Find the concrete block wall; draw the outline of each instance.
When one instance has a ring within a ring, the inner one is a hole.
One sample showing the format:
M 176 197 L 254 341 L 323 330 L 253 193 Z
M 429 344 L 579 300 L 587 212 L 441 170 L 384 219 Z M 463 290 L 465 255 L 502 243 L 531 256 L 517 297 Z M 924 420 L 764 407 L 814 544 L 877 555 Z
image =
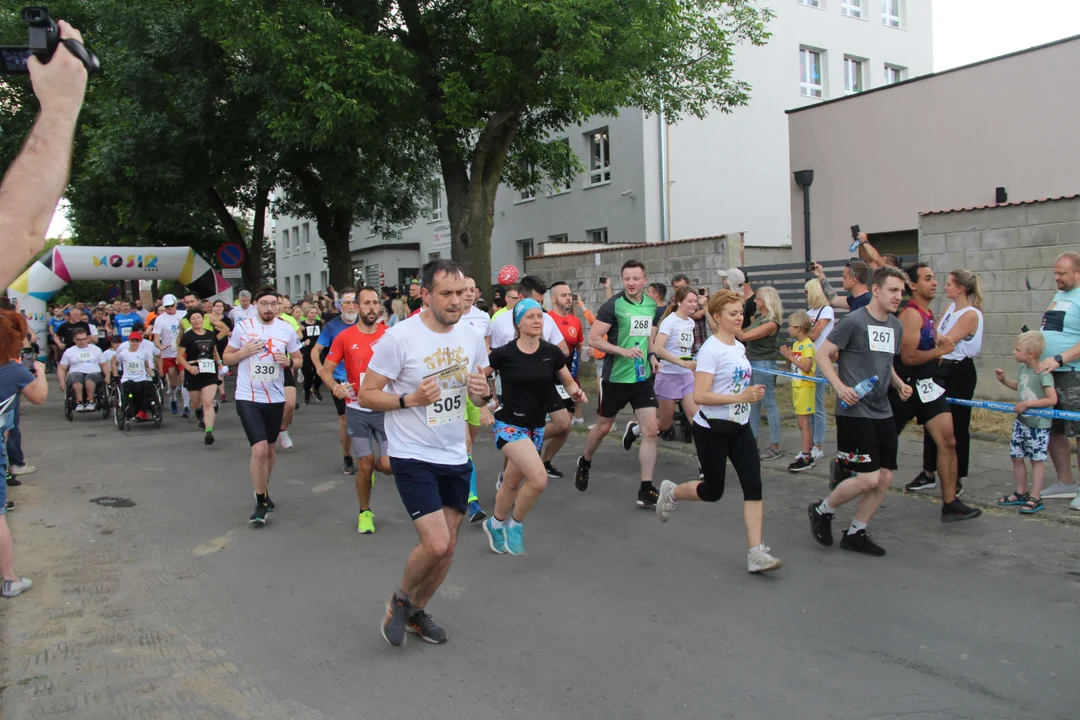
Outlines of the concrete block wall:
M 1056 290 L 1053 275 L 1054 261 L 1064 251 L 1080 251 L 1080 198 L 1074 198 L 965 211 L 921 215 L 920 220 L 920 258 L 934 269 L 939 283 L 939 294 L 932 307 L 938 317 L 948 303 L 944 295 L 944 285 L 950 271 L 962 267 L 978 274 L 984 286 L 984 338 L 981 356 L 977 361 L 979 381 L 975 397 L 985 399 L 1013 399 L 1013 394 L 994 379 L 993 368 L 1004 367 L 1012 377 L 1015 373 L 1015 363 L 1012 357 L 1013 343 L 1021 328 L 1039 329 L 1043 311 L 1047 308 Z

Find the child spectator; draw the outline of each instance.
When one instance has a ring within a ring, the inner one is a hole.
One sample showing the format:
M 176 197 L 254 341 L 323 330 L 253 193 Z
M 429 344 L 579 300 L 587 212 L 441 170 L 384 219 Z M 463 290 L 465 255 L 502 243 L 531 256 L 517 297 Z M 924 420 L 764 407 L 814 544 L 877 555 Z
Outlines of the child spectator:
M 814 467 L 811 421 L 815 411 L 816 384 L 811 380 L 792 380 L 792 397 L 801 437 L 801 451 L 787 468 L 791 472 L 800 472 Z M 815 375 L 815 345 L 809 334 L 814 324 L 806 312 L 795 312 L 789 318 L 789 334 L 796 340 L 791 348 L 784 346 L 780 348 L 780 354 L 792 364 L 792 372 L 812 379 Z

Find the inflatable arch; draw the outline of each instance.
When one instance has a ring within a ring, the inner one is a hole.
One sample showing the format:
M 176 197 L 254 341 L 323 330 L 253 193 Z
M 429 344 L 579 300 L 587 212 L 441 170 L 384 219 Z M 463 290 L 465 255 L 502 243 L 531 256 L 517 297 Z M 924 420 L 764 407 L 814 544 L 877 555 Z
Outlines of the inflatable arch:
M 149 247 L 145 248 L 68 246 L 58 245 L 46 252 L 12 283 L 8 290 L 8 297 L 18 301 L 19 308 L 25 315 L 31 329 L 40 336 L 46 325 L 46 303 L 72 280 L 176 280 L 203 299 L 222 300 L 231 305 L 233 297 L 233 287 L 201 257 L 188 247 Z

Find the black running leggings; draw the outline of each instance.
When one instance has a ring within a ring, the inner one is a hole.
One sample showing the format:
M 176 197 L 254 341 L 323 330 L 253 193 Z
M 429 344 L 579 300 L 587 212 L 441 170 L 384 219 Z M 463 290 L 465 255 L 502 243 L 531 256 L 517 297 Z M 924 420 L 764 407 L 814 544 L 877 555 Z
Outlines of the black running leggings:
M 756 441 L 748 424 L 740 425 L 731 422 L 714 420 L 711 429 L 692 421 L 692 433 L 704 479 L 697 487 L 698 498 L 706 502 L 717 502 L 724 494 L 727 460 L 731 460 L 743 491 L 744 501 L 762 501 L 762 486 L 759 456 Z
M 973 360 L 968 358 L 958 362 L 945 365 L 944 372 L 934 379 L 945 388 L 948 397 L 970 400 L 973 398 L 977 383 L 977 373 Z M 972 408 L 951 404 L 950 409 L 953 421 L 959 479 L 967 478 L 969 470 L 970 438 L 969 430 Z M 938 449 L 929 432 L 924 429 L 923 469 L 928 473 L 934 474 L 937 469 L 937 457 Z
M 311 352 L 310 349 L 305 352 L 301 351 L 303 360 L 302 369 L 304 379 L 303 383 L 304 387 L 304 396 L 305 400 L 309 400 L 313 389 L 317 388 L 321 384 L 321 380 L 311 359 Z

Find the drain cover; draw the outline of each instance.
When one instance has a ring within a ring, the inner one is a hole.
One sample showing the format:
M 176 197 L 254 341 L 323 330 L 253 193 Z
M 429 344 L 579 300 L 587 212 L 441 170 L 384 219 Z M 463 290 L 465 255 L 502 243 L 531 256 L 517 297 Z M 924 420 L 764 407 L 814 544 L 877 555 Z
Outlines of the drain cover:
M 136 503 L 126 498 L 106 496 L 91 499 L 90 502 L 105 507 L 110 507 L 125 508 L 134 507 Z

